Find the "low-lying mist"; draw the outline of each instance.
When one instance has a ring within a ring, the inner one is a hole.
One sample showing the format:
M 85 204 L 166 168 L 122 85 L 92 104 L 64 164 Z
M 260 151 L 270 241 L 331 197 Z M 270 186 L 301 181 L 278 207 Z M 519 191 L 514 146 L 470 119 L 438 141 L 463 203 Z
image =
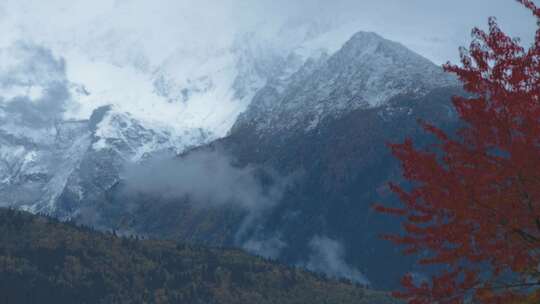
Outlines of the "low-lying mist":
M 215 207 L 227 204 L 231 204 L 249 211 L 262 210 L 276 204 L 279 200 L 283 191 L 283 185 L 278 183 L 271 186 L 264 186 L 260 169 L 251 166 L 245 167 L 235 166 L 232 158 L 221 152 L 203 152 L 189 153 L 183 157 L 173 157 L 165 154 L 154 157 L 140 164 L 130 164 L 126 166 L 122 176 L 125 186 L 124 191 L 133 194 L 140 194 L 151 195 L 169 200 L 180 199 L 189 199 L 194 206 L 205 207 Z

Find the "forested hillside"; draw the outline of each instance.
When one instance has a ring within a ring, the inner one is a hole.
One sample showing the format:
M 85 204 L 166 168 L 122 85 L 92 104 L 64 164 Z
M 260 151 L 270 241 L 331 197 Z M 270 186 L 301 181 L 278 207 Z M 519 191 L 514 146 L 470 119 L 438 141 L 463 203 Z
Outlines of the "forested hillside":
M 287 267 L 255 257 L 250 256 L 238 250 L 208 248 L 194 245 L 178 244 L 167 241 L 141 240 L 131 237 L 121 237 L 113 233 L 102 233 L 86 228 L 23 212 L 1 209 L 0 214 L 0 303 L 218 303 L 392 303 L 385 294 L 368 290 L 357 285 L 329 280 L 301 270 Z

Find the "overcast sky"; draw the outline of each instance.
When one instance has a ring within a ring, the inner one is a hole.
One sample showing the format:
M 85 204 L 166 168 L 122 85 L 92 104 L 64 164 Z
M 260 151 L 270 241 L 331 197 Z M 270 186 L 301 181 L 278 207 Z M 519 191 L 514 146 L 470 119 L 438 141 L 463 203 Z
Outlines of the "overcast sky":
M 331 25 L 353 24 L 355 29 L 375 31 L 386 37 L 400 42 L 438 63 L 457 59 L 457 46 L 466 44 L 472 27 L 476 25 L 485 27 L 487 16 L 497 16 L 503 28 L 514 35 L 523 37 L 528 43 L 534 29 L 534 20 L 529 13 L 513 0 L 316 0 L 159 0 L 155 1 L 139 0 L 79 0 L 3 0 L 0 9 L 2 32 L 0 41 L 5 44 L 14 39 L 30 39 L 36 41 L 59 40 L 82 39 L 74 36 L 91 33 L 93 27 L 131 30 L 143 36 L 159 50 L 167 46 L 162 46 L 172 37 L 183 41 L 187 44 L 206 44 L 219 46 L 230 40 L 234 33 L 246 31 L 272 32 L 288 24 L 292 25 L 307 22 Z
M 294 51 L 310 57 L 322 48 L 331 53 L 336 50 L 357 31 L 374 31 L 387 38 L 401 43 L 438 64 L 458 60 L 458 46 L 468 46 L 471 29 L 475 26 L 486 27 L 488 16 L 496 16 L 505 31 L 530 43 L 536 27 L 533 16 L 514 0 L 236 0 L 0 0 L 0 98 L 7 102 L 14 100 L 28 100 L 21 109 L 37 104 L 50 108 L 49 100 L 58 100 L 61 112 L 49 116 L 71 119 L 87 119 L 98 106 L 110 105 L 152 125 L 163 124 L 181 134 L 186 130 L 203 128 L 216 136 L 224 136 L 236 118 L 246 107 L 251 98 L 237 99 L 234 83 L 242 68 L 237 56 L 254 51 L 252 58 L 273 58 L 265 53 L 285 56 Z M 42 94 L 60 85 L 68 86 L 70 95 L 59 98 Z M 169 96 L 176 98 L 184 88 L 192 93 L 187 102 L 170 102 Z M 253 72 L 243 72 L 254 84 L 259 80 Z M 156 85 L 162 83 L 171 91 L 163 95 Z M 48 78 L 61 74 L 63 82 Z M 20 77 L 14 89 L 13 75 Z M 28 67 L 37 72 L 29 76 Z

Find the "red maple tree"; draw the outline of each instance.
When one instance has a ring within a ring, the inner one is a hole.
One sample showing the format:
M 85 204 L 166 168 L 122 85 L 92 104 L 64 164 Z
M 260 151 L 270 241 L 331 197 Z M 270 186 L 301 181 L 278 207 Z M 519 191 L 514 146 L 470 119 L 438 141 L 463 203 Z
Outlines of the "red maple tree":
M 433 125 L 422 122 L 423 128 L 436 137 L 436 144 L 421 148 L 415 147 L 409 138 L 402 143 L 390 145 L 393 153 L 401 162 L 405 179 L 410 182 L 410 187 L 402 187 L 395 184 L 389 185 L 401 202 L 399 209 L 379 205 L 375 207 L 378 211 L 404 217 L 404 234 L 385 236 L 394 242 L 405 246 L 407 254 L 419 254 L 423 257 L 419 263 L 439 265 L 440 272 L 429 280 L 420 281 L 409 273 L 402 280 L 403 290 L 393 293 L 397 297 L 416 304 L 480 302 L 485 303 L 540 303 L 540 11 L 531 0 L 517 0 L 536 16 L 538 27 L 533 45 L 527 49 L 520 46 L 519 40 L 511 38 L 500 29 L 493 17 L 489 21 L 489 31 L 473 29 L 473 41 L 468 49 L 461 49 L 461 65 L 446 64 L 443 69 L 456 74 L 472 97 L 453 97 L 453 103 L 463 126 L 452 136 Z

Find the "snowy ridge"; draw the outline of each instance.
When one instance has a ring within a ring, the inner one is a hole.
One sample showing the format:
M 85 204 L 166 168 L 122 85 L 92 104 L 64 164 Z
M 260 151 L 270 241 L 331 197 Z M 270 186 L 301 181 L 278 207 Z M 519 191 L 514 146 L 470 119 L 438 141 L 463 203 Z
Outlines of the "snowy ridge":
M 61 194 L 70 175 L 81 160 L 85 152 L 90 145 L 90 134 L 86 130 L 84 122 L 68 122 L 59 124 L 54 128 L 45 131 L 42 138 L 49 138 L 49 141 L 35 142 L 32 137 L 26 137 L 23 133 L 9 134 L 9 128 L 0 130 L 0 157 L 2 161 L 0 165 L 0 173 L 2 177 L 0 181 L 0 191 L 1 195 L 0 206 L 15 206 L 33 212 L 49 212 L 54 210 L 57 199 Z M 35 132 L 31 132 L 30 136 L 35 136 Z
M 335 49 L 336 37 L 327 37 L 324 29 L 311 30 L 316 25 L 309 25 L 289 30 L 279 37 L 260 35 L 250 32 L 237 34 L 230 42 L 216 45 L 181 44 L 181 42 L 171 42 L 157 51 L 154 46 L 149 51 L 141 34 L 119 29 L 106 30 L 95 20 L 96 30 L 88 32 L 86 28 L 73 30 L 82 37 L 69 42 L 55 41 L 49 43 L 54 52 L 66 59 L 66 78 L 78 85 L 72 103 L 68 104 L 64 117 L 68 119 L 87 119 L 95 108 L 107 105 L 114 105 L 114 111 L 131 114 L 134 119 L 167 126 L 181 133 L 186 129 L 200 128 L 216 137 L 224 137 L 235 122 L 239 114 L 245 110 L 258 90 L 266 85 L 267 81 L 293 73 L 310 57 L 317 56 L 328 48 Z M 325 42 L 332 47 L 325 47 Z
M 121 168 L 127 163 L 136 162 L 155 153 L 166 150 L 174 154 L 182 151 L 188 147 L 198 145 L 210 139 L 199 128 L 183 134 L 173 134 L 155 126 L 149 128 L 132 118 L 130 114 L 115 112 L 109 107 L 96 109 L 90 120 L 72 121 L 59 121 L 52 127 L 45 129 L 26 129 L 8 124 L 0 125 L 0 206 L 13 206 L 33 212 L 42 212 L 60 215 L 68 218 L 77 212 L 78 205 L 82 204 L 90 197 L 98 196 L 119 180 Z M 66 190 L 70 197 L 68 210 L 58 210 L 58 204 L 66 195 Z M 41 141 L 33 140 L 40 137 Z
M 185 130 L 180 134 L 176 133 L 175 129 L 165 125 L 154 124 L 134 119 L 131 114 L 118 112 L 111 109 L 97 125 L 94 134 L 94 141 L 91 148 L 96 151 L 111 149 L 115 151 L 127 161 L 133 162 L 137 162 L 149 154 L 162 150 L 172 150 L 176 153 L 180 153 L 188 147 L 199 145 L 213 138 L 210 134 L 205 133 L 203 129 L 197 129 Z
M 87 40 L 53 44 L 54 52 L 34 44 L 19 44 L 0 52 L 9 64 L 0 67 L 0 188 L 1 204 L 16 206 L 35 212 L 49 212 L 67 218 L 77 214 L 81 206 L 93 204 L 102 200 L 104 193 L 120 181 L 123 168 L 127 163 L 139 162 L 158 153 L 178 154 L 226 135 L 233 126 L 253 125 L 262 133 L 295 127 L 305 130 L 315 128 L 325 117 L 338 115 L 357 108 L 379 106 L 398 94 L 422 94 L 433 88 L 453 82 L 434 64 L 396 43 L 384 39 L 373 33 L 359 32 L 342 47 L 338 48 L 349 29 L 327 29 L 320 27 L 301 26 L 277 39 L 266 40 L 249 33 L 237 36 L 229 47 L 212 49 L 196 46 L 189 48 L 169 48 L 152 61 L 144 52 L 130 51 L 123 57 L 118 55 L 138 45 L 139 37 L 121 32 L 92 32 Z M 88 52 L 83 49 L 93 42 L 98 44 Z M 33 67 L 34 73 L 30 79 L 27 72 Z M 247 108 L 246 112 L 236 119 Z
M 331 56 L 323 54 L 317 59 L 308 60 L 298 71 L 282 82 L 287 84 L 286 88 L 275 87 L 271 82 L 257 94 L 246 112 L 242 114 L 234 127 L 251 126 L 263 133 L 294 128 L 309 130 L 314 128 L 324 119 L 330 116 L 335 117 L 355 109 L 381 106 L 394 97 L 401 95 L 411 95 L 419 97 L 435 88 L 456 85 L 455 79 L 444 73 L 440 67 L 398 43 L 387 40 L 374 33 L 368 32 L 359 32 L 352 37 L 341 49 Z
M 121 171 L 126 163 L 138 162 L 163 151 L 173 154 L 178 154 L 191 147 L 199 146 L 226 135 L 238 116 L 248 105 L 257 91 L 270 81 L 282 88 L 311 55 L 320 52 L 321 46 L 313 47 L 301 46 L 317 36 L 305 28 L 289 33 L 288 40 L 295 42 L 294 46 L 282 41 L 268 41 L 249 33 L 237 36 L 230 47 L 213 49 L 196 46 L 185 48 L 168 48 L 152 59 L 139 46 L 140 37 L 132 33 L 120 31 L 104 31 L 97 26 L 96 30 L 71 41 L 49 41 L 50 49 L 30 43 L 17 43 L 0 50 L 3 59 L 0 74 L 0 204 L 14 206 L 34 212 L 45 212 L 68 218 L 76 214 L 81 206 L 92 204 L 102 199 L 101 195 L 121 180 Z M 298 54 L 297 49 L 302 49 L 303 54 Z M 81 31 L 75 27 L 74 34 Z

